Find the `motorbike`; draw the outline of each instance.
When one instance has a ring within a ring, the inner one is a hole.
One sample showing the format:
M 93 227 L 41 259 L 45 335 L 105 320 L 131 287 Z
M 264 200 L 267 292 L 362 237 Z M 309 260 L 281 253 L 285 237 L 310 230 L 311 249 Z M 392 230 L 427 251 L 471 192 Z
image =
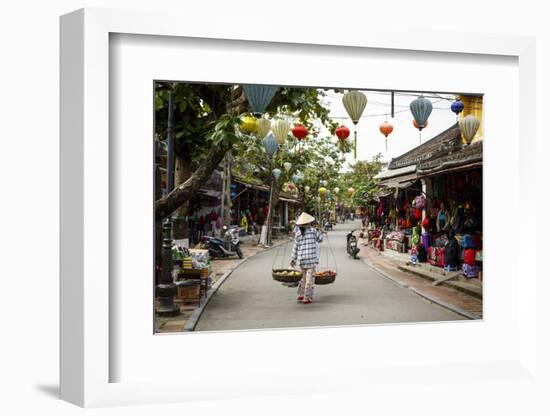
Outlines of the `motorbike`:
M 354 231 L 350 231 L 346 236 L 347 240 L 347 252 L 352 258 L 357 259 L 357 254 L 358 254 L 360 250 L 358 247 L 357 237 L 354 235 Z
M 327 220 L 324 223 L 324 230 L 327 231 L 331 231 L 333 230 L 333 226 L 332 222 L 331 222 Z
M 239 227 L 234 227 L 228 228 L 224 226 L 222 229 L 224 232 L 224 240 L 215 237 L 205 236 L 203 238 L 202 246 L 206 249 L 208 249 L 210 257 L 215 258 L 226 258 L 236 256 L 242 259 L 243 255 L 240 245 L 240 241 L 238 233 L 239 231 Z

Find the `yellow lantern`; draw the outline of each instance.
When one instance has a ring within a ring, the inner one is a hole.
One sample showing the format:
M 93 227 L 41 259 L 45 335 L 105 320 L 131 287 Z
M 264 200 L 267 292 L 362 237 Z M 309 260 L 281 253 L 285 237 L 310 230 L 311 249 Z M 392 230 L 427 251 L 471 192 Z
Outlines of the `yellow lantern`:
M 239 126 L 241 131 L 244 133 L 249 134 L 253 133 L 257 130 L 258 126 L 258 122 L 256 118 L 252 116 L 244 116 L 242 118 Z
M 367 104 L 367 99 L 366 95 L 361 92 L 357 91 L 350 91 L 344 95 L 342 100 L 345 108 L 348 114 L 355 126 L 354 135 L 354 158 L 358 157 L 356 154 L 357 142 L 357 125 Z
M 326 195 L 327 191 L 327 189 L 323 187 L 320 187 L 318 191 L 320 196 L 323 197 Z
M 352 196 L 355 191 L 354 188 L 351 187 L 347 189 L 349 190 L 347 191 L 349 196 Z

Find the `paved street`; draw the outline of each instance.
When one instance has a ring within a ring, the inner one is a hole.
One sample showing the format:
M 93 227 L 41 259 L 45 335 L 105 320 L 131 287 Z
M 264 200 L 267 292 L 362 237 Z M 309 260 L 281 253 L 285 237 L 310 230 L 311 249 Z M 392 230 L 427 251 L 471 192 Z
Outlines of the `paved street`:
M 296 302 L 296 288 L 288 288 L 273 280 L 271 276 L 271 271 L 275 256 L 282 257 L 284 246 L 272 249 L 255 255 L 235 270 L 217 291 L 206 307 L 196 327 L 197 331 L 319 326 L 328 325 L 364 324 L 461 320 L 465 318 L 425 299 L 383 277 L 360 260 L 353 260 L 347 255 L 345 234 L 351 229 L 358 228 L 359 222 L 352 224 L 339 224 L 327 237 L 321 245 L 319 270 L 327 267 L 326 255 L 329 243 L 334 253 L 338 275 L 334 284 L 315 287 L 314 303 L 307 305 Z M 285 266 L 288 265 L 291 245 L 287 244 Z M 334 263 L 329 252 L 328 268 L 334 268 Z M 284 266 L 278 260 L 275 267 Z

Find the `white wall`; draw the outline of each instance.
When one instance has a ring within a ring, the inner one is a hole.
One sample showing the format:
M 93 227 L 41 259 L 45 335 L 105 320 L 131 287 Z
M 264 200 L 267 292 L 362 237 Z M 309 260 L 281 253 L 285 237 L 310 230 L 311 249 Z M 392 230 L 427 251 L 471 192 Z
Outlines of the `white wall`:
M 83 6 L 143 9 L 170 9 L 188 12 L 208 26 L 220 19 L 234 19 L 236 31 L 246 31 L 247 23 L 258 12 L 266 24 L 278 24 L 281 30 L 290 30 L 297 25 L 325 25 L 327 31 L 342 31 L 350 24 L 382 27 L 389 21 L 413 29 L 420 26 L 443 30 L 537 35 L 539 96 L 531 111 L 538 111 L 538 129 L 541 136 L 548 128 L 543 124 L 549 111 L 550 38 L 547 12 L 542 1 L 528 0 L 514 3 L 464 0 L 460 2 L 394 0 L 390 2 L 363 2 L 348 0 L 314 3 L 290 1 L 265 2 L 240 0 L 203 2 L 155 0 L 90 0 L 86 1 L 52 0 L 3 1 L 0 16 L 1 45 L 0 133 L 2 146 L 0 156 L 2 202 L 0 210 L 2 303 L 3 333 L 0 358 L 2 400 L 0 406 L 3 414 L 75 414 L 81 410 L 56 400 L 58 377 L 58 101 L 59 75 L 58 16 Z M 541 392 L 527 389 L 506 394 L 506 385 L 488 384 L 485 388 L 473 391 L 463 385 L 434 388 L 433 392 L 401 391 L 392 396 L 391 388 L 385 397 L 346 397 L 343 393 L 314 398 L 292 397 L 280 402 L 277 398 L 207 403 L 190 403 L 153 409 L 146 407 L 95 410 L 100 414 L 150 414 L 155 411 L 185 414 L 248 413 L 259 410 L 266 414 L 295 413 L 342 414 L 344 409 L 351 410 L 379 406 L 372 414 L 392 414 L 420 408 L 426 414 L 435 414 L 438 407 L 448 414 L 543 414 L 549 405 L 542 403 Z M 540 159 L 549 153 L 548 141 L 540 138 L 541 147 L 535 151 Z M 540 305 L 541 313 L 548 310 L 547 305 Z M 540 201 L 540 210 L 549 206 Z

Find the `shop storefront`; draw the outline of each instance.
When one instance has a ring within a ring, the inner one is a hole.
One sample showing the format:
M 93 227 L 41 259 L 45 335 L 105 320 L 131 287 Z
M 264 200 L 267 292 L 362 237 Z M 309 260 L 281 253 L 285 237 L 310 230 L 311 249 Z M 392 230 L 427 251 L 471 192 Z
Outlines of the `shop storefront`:
M 377 176 L 379 191 L 367 233 L 370 244 L 381 250 L 393 250 L 403 253 L 409 253 L 413 261 L 428 262 L 451 271 L 462 270 L 466 277 L 480 277 L 482 268 L 483 231 L 482 168 L 482 140 L 466 146 L 462 144 L 458 124 L 450 128 L 422 145 L 391 161 L 388 169 Z

